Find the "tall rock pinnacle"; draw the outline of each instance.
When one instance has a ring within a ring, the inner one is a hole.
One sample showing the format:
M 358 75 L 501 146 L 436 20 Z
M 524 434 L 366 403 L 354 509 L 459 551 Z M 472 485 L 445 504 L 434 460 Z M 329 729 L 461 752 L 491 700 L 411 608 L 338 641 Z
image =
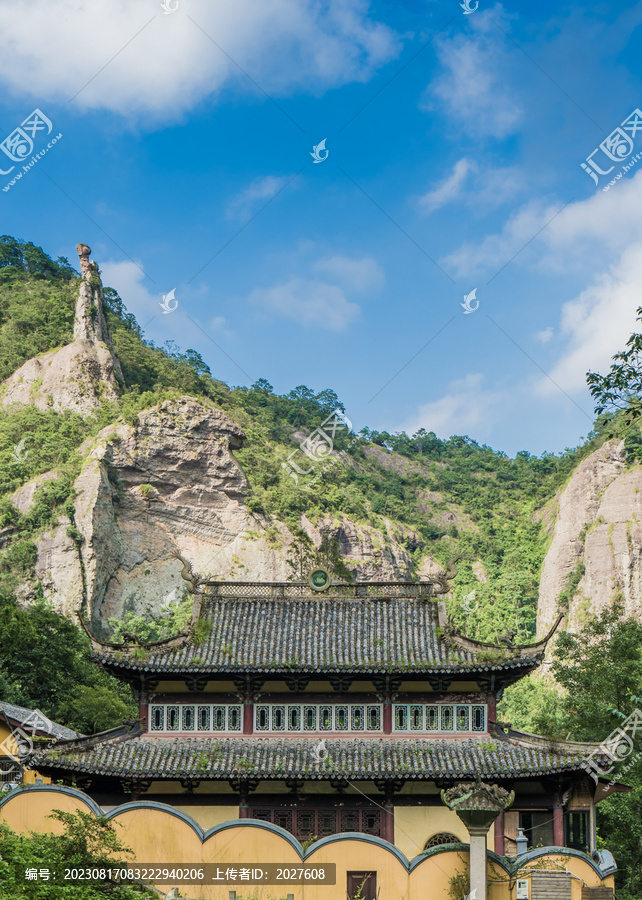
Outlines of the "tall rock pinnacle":
M 122 370 L 114 349 L 103 308 L 103 293 L 98 266 L 89 259 L 91 249 L 83 243 L 77 245 L 82 278 L 76 303 L 73 342 L 27 361 L 3 383 L 0 402 L 5 408 L 14 404 L 33 405 L 41 409 L 53 409 L 59 411 L 69 409 L 82 415 L 89 415 L 106 401 L 116 401 L 124 382 Z
M 87 245 L 79 243 L 76 248 L 79 256 L 81 272 L 83 280 L 80 286 L 76 307 L 74 329 L 74 340 L 85 340 L 93 342 L 102 341 L 111 347 L 111 340 L 104 314 L 103 305 L 103 293 L 97 264 L 89 260 L 91 250 Z

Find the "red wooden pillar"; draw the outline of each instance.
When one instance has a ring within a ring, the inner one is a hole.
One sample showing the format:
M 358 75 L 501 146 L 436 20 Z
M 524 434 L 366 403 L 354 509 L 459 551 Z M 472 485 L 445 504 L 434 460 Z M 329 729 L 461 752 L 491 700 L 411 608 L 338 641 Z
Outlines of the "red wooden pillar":
M 244 695 L 243 708 L 243 734 L 253 734 L 253 719 L 254 707 L 253 696 L 249 694 Z
M 139 698 L 139 717 L 144 733 L 148 732 L 148 718 L 149 700 L 147 692 L 141 691 Z
M 382 812 L 381 837 L 385 840 L 394 844 L 394 796 L 392 788 L 386 789 Z
M 383 700 L 383 734 L 392 734 L 392 702 L 389 694 L 385 694 Z
M 488 694 L 486 699 L 487 707 L 487 731 L 490 727 L 490 723 L 495 722 L 497 717 L 496 700 L 496 696 L 493 694 Z
M 504 811 L 502 810 L 494 821 L 494 852 L 501 856 L 505 856 L 504 835 Z
M 564 845 L 564 833 L 563 810 L 562 805 L 553 805 L 553 842 L 554 846 L 563 847 Z

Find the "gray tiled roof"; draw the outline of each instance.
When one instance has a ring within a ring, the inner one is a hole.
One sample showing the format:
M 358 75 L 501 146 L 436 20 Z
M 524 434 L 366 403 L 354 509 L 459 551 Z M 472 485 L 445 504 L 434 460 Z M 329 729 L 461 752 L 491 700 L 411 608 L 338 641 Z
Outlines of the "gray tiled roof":
M 533 777 L 577 770 L 582 759 L 579 749 L 568 753 L 544 746 L 529 747 L 506 738 L 494 739 L 485 736 L 478 739 L 407 739 L 387 738 L 329 739 L 324 742 L 329 762 L 316 763 L 313 753 L 319 739 L 244 737 L 218 739 L 157 737 L 144 734 L 125 739 L 119 738 L 104 741 L 84 751 L 57 747 L 39 755 L 33 762 L 42 772 L 95 774 L 132 779 L 181 779 L 214 780 L 240 776 L 278 780 L 297 778 L 314 780 L 399 778 L 409 780 L 457 780 L 475 776 L 492 779 Z
M 541 659 L 541 652 L 500 651 L 493 655 L 439 640 L 438 610 L 435 602 L 409 599 L 373 600 L 334 598 L 295 599 L 253 599 L 214 600 L 204 604 L 200 619 L 212 630 L 203 644 L 195 645 L 187 640 L 180 646 L 150 648 L 145 658 L 133 659 L 131 654 L 108 650 L 96 653 L 96 658 L 116 671 L 120 668 L 156 672 L 251 672 L 262 673 L 278 672 L 379 673 L 482 671 L 533 668 Z
M 57 723 L 51 721 L 38 711 L 18 706 L 5 702 L 0 702 L 0 716 L 4 716 L 21 724 L 27 722 L 29 727 L 53 735 L 51 736 L 62 740 L 69 740 L 78 737 L 79 733 Z

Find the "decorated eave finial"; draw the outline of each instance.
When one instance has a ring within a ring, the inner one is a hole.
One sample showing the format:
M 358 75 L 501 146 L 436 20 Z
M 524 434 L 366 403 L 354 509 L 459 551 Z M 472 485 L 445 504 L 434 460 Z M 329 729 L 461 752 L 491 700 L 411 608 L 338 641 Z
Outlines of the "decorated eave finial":
M 197 593 L 199 586 L 205 581 L 197 573 L 195 574 L 192 568 L 191 562 L 188 560 L 177 551 L 176 551 L 171 555 L 180 561 L 183 565 L 181 572 L 181 577 L 188 582 L 187 591 L 193 594 Z
M 461 553 L 451 559 L 448 563 L 444 571 L 435 575 L 430 575 L 423 579 L 423 583 L 430 583 L 433 587 L 432 593 L 436 595 L 442 595 L 448 593 L 450 589 L 450 582 L 457 576 L 457 570 L 454 565 L 462 558 Z
M 449 621 L 442 628 L 441 640 L 449 644 L 458 646 L 463 649 L 475 652 L 487 652 L 498 654 L 512 652 L 515 657 L 525 659 L 538 659 L 544 656 L 547 646 L 564 618 L 564 614 L 560 614 L 548 633 L 540 639 L 527 644 L 515 644 L 514 639 L 518 633 L 513 629 L 508 629 L 506 633 L 497 636 L 494 643 L 481 642 L 465 636 Z

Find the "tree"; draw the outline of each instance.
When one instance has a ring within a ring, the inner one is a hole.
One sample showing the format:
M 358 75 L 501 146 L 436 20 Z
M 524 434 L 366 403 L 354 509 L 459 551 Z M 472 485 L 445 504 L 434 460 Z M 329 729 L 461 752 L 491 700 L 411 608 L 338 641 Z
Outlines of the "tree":
M 642 692 L 642 623 L 632 618 L 624 618 L 622 606 L 617 604 L 606 609 L 598 617 L 594 617 L 576 634 L 565 632 L 558 637 L 552 668 L 556 680 L 565 690 L 566 726 L 581 740 L 599 741 L 607 737 L 634 709 Z
M 250 390 L 258 392 L 264 394 L 273 394 L 273 387 L 265 378 L 261 378 L 254 382 L 251 386 Z
M 115 825 L 105 817 L 81 812 L 74 814 L 55 809 L 50 817 L 64 826 L 63 834 L 31 832 L 27 834 L 17 834 L 5 824 L 0 823 L 0 881 L 3 900 L 23 900 L 27 897 L 37 900 L 102 900 L 109 897 L 113 900 L 139 900 L 155 896 L 144 887 L 122 885 L 108 880 L 87 882 L 63 881 L 65 869 L 85 870 L 123 868 L 131 864 L 132 851 L 119 840 Z M 49 870 L 50 880 L 25 881 L 25 874 L 29 870 Z M 54 883 L 53 872 L 57 875 Z
M 291 571 L 291 573 L 288 579 L 295 582 L 304 582 L 315 563 L 315 551 L 313 542 L 307 533 L 301 528 L 292 528 L 293 540 L 290 545 L 286 562 Z
M 137 715 L 129 689 L 98 668 L 92 660 L 88 639 L 75 624 L 40 602 L 28 608 L 20 607 L 9 590 L 0 586 L 0 677 L 15 703 L 28 708 L 36 707 L 53 720 L 59 720 L 84 733 L 103 730 L 119 725 L 123 718 Z
M 629 424 L 642 413 L 642 333 L 633 333 L 627 341 L 626 349 L 615 354 L 612 358 L 614 362 L 606 375 L 589 372 L 586 379 L 591 395 L 596 402 L 595 413 L 599 415 L 608 412 L 624 411 L 625 422 Z M 642 306 L 637 311 L 637 321 L 642 323 Z
M 622 606 L 616 605 L 591 618 L 578 633 L 560 633 L 554 652 L 552 671 L 563 692 L 555 701 L 551 692 L 540 685 L 516 685 L 502 704 L 502 714 L 510 716 L 519 728 L 529 723 L 553 737 L 600 743 L 610 737 L 636 709 L 642 707 L 642 622 L 624 617 Z M 614 852 L 619 868 L 616 878 L 616 894 L 622 900 L 641 898 L 642 876 L 642 762 L 640 758 L 640 735 L 634 741 L 636 753 L 631 751 L 614 770 L 611 777 L 632 787 L 631 793 L 619 793 L 600 802 L 597 808 L 600 845 Z

